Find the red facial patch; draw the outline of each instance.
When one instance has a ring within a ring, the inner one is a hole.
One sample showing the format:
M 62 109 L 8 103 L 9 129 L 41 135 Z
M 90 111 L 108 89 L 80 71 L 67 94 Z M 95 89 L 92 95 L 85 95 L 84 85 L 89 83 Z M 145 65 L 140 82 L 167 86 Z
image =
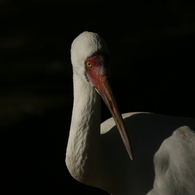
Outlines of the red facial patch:
M 106 75 L 106 64 L 105 57 L 101 55 L 97 55 L 90 57 L 85 61 L 86 73 L 89 79 L 93 84 L 96 89 L 100 88 L 99 87 L 99 84 L 102 76 L 105 75 Z

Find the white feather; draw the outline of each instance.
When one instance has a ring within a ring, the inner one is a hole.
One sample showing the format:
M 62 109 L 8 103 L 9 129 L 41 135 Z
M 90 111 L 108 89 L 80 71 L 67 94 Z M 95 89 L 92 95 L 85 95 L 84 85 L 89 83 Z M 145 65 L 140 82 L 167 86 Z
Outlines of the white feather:
M 147 195 L 159 195 L 163 194 L 170 195 L 176 194 L 177 195 L 195 195 L 195 133 L 190 128 L 186 126 L 182 126 L 173 132 L 173 134 L 163 142 L 159 150 L 156 152 L 154 160 L 155 168 L 155 174 L 154 189 Z

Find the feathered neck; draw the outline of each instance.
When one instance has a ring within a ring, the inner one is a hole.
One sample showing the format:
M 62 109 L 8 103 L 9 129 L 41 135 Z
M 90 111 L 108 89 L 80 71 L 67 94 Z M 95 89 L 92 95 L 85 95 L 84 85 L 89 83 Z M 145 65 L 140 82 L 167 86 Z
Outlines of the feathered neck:
M 77 75 L 75 72 L 73 76 L 74 86 L 74 100 L 72 116 L 70 131 L 67 149 L 66 156 L 66 163 L 70 173 L 76 179 L 85 183 L 85 178 L 90 178 L 90 173 L 91 175 L 93 171 L 93 163 L 98 155 L 99 144 L 100 134 L 100 112 L 101 114 L 100 98 L 99 96 L 92 86 Z

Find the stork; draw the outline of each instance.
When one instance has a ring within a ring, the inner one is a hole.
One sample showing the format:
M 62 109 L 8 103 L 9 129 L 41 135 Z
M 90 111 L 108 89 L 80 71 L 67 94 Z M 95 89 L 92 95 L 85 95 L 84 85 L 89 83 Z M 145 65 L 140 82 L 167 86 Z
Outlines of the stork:
M 101 36 L 95 33 L 85 31 L 75 38 L 71 47 L 71 60 L 73 68 L 74 99 L 71 123 L 65 159 L 67 167 L 71 175 L 78 181 L 82 183 L 102 189 L 113 195 L 142 195 L 146 194 L 151 195 L 195 195 L 195 133 L 190 129 L 195 129 L 195 119 L 183 118 L 141 112 L 120 114 L 118 108 L 107 79 L 108 74 L 109 54 L 108 48 Z M 101 103 L 100 95 L 113 116 L 101 124 Z M 134 161 L 129 160 L 134 158 Z

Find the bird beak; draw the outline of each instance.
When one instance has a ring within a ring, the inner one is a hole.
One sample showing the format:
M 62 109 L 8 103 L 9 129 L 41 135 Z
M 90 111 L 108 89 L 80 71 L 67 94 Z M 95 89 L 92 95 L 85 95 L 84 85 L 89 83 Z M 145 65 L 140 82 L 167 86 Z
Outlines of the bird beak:
M 131 160 L 133 160 L 133 156 L 131 147 L 130 140 L 128 136 L 127 130 L 126 130 L 124 122 L 121 115 L 119 111 L 114 97 L 106 75 L 100 75 L 98 81 L 99 79 L 98 86 L 96 83 L 96 88 L 95 86 L 96 91 L 100 94 L 105 103 L 109 109 L 114 119 L 119 132 L 123 142 Z

